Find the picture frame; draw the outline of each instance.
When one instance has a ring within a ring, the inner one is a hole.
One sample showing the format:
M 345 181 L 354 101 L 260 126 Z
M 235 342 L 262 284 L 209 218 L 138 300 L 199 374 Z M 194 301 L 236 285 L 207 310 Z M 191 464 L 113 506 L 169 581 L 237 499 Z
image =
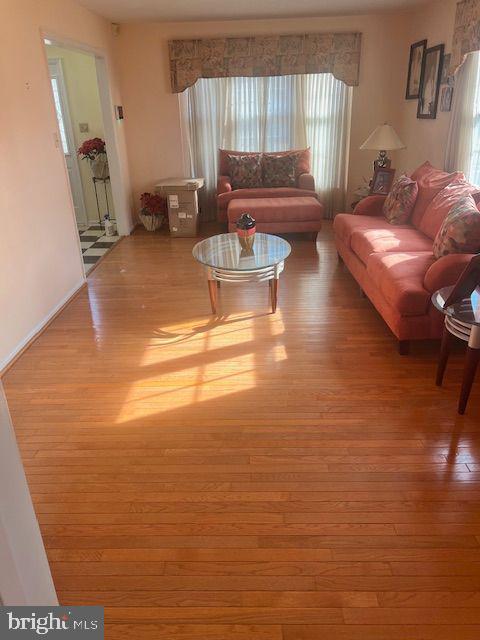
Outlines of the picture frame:
M 445 308 L 462 301 L 464 299 L 470 297 L 473 292 L 480 286 L 480 253 L 472 258 L 460 275 L 450 294 L 445 302 L 444 307 Z
M 449 54 L 444 54 L 443 61 L 441 78 L 440 82 L 441 86 L 449 83 L 449 75 L 451 60 L 451 53 L 447 53 Z
M 370 189 L 370 195 L 387 195 L 390 191 L 394 178 L 395 173 L 395 169 L 384 167 L 376 167 L 373 178 L 371 182 Z
M 443 67 L 444 45 L 440 44 L 426 49 L 423 60 L 420 87 L 420 92 L 417 109 L 417 118 L 422 119 L 435 119 L 437 114 L 440 85 Z
M 450 112 L 452 107 L 453 93 L 453 87 L 446 85 L 442 86 L 440 96 L 440 112 Z
M 410 51 L 405 99 L 407 100 L 418 99 L 420 95 L 421 79 L 424 55 L 427 48 L 427 40 L 425 39 L 412 44 L 410 48 Z

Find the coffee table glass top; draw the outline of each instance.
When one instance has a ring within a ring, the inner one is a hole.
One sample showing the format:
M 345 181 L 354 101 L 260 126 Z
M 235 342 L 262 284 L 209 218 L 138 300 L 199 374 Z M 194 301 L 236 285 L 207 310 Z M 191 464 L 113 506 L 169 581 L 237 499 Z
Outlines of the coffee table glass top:
M 279 264 L 287 258 L 292 250 L 289 243 L 283 239 L 274 235 L 256 232 L 252 254 L 246 254 L 242 249 L 236 233 L 220 234 L 203 240 L 195 245 L 192 252 L 195 259 L 204 265 L 216 269 L 222 269 L 234 271 L 250 271 L 262 269 Z
M 432 301 L 435 307 L 444 314 L 449 316 L 459 321 L 472 325 L 480 325 L 480 287 L 477 287 L 470 296 L 444 309 L 444 305 L 454 286 L 449 286 L 439 290 L 432 295 Z

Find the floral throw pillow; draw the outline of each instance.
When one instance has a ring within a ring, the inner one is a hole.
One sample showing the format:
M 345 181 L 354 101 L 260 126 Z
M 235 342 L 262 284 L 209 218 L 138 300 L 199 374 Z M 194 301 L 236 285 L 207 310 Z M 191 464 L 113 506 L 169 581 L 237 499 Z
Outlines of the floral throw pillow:
M 298 158 L 296 154 L 286 155 L 264 155 L 263 160 L 263 187 L 296 187 L 296 170 Z
M 250 188 L 255 188 L 262 187 L 262 158 L 261 154 L 248 154 L 244 155 L 228 155 L 229 170 L 229 174 L 231 178 L 231 184 L 233 189 Z
M 418 187 L 417 182 L 403 174 L 393 185 L 384 202 L 383 209 L 384 216 L 391 225 L 399 225 L 406 224 L 414 208 L 418 193 Z
M 451 208 L 437 234 L 434 241 L 433 252 L 436 259 L 449 254 L 468 253 L 480 253 L 480 211 L 478 210 L 473 197 L 469 195 L 462 198 Z

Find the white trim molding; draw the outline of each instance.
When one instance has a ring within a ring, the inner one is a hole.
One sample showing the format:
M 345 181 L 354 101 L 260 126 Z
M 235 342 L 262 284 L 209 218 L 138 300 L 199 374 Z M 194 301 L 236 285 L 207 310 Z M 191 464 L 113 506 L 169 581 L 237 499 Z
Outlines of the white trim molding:
M 86 278 L 84 277 L 81 281 L 74 286 L 36 326 L 29 332 L 6 358 L 2 361 L 0 361 L 0 378 L 4 371 L 20 353 L 40 334 L 53 319 L 63 308 L 79 291 L 86 284 Z

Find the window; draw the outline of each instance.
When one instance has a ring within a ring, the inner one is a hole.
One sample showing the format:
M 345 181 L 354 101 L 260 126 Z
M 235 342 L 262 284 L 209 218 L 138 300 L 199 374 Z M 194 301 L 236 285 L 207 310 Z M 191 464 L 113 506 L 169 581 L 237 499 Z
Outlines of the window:
M 68 155 L 70 152 L 67 139 L 61 101 L 58 82 L 57 78 L 51 78 L 51 81 L 54 99 L 57 118 L 59 127 L 62 146 L 65 155 Z
M 468 181 L 480 187 L 480 52 L 469 53 L 455 76 L 455 87 L 446 154 L 446 168 L 450 171 L 460 170 L 464 172 Z
M 312 153 L 312 172 L 315 178 L 317 190 L 320 194 L 328 212 L 342 208 L 345 191 L 347 150 L 350 122 L 351 88 L 329 74 L 309 74 L 260 78 L 235 78 L 201 79 L 192 87 L 181 94 L 189 149 L 192 173 L 206 178 L 207 192 L 210 196 L 210 211 L 214 210 L 214 198 L 217 175 L 218 147 L 244 151 L 280 151 L 310 146 Z
M 471 55 L 474 63 L 473 68 L 475 89 L 474 93 L 472 119 L 473 123 L 472 140 L 472 144 L 470 152 L 470 159 L 467 170 L 467 176 L 470 182 L 476 185 L 480 185 L 480 54 L 477 52 Z

